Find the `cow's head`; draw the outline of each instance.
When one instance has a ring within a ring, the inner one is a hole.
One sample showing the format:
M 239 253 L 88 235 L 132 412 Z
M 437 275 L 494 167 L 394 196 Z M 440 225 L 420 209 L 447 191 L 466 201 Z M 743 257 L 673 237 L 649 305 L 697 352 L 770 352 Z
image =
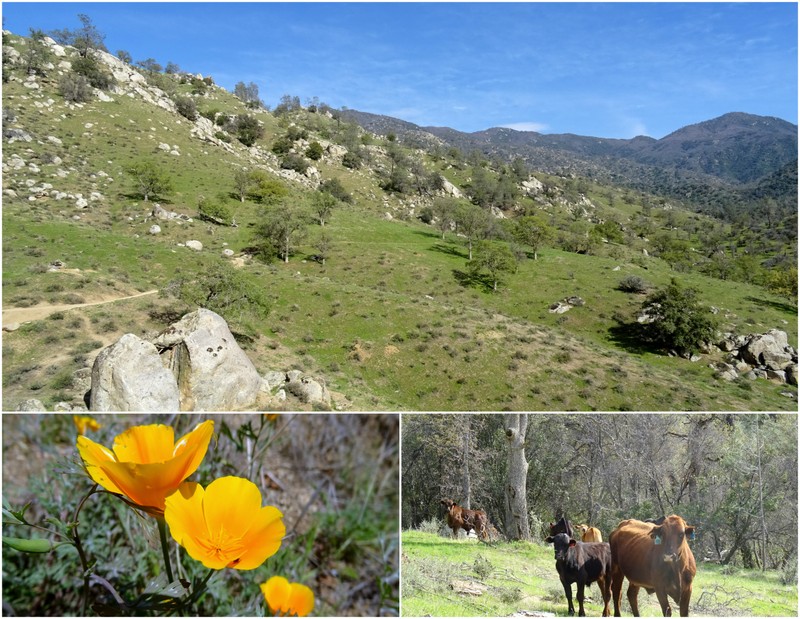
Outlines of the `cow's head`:
M 650 537 L 654 540 L 654 544 L 662 551 L 664 562 L 671 563 L 678 560 L 688 539 L 694 539 L 695 527 L 688 525 L 680 516 L 672 515 L 663 519 L 663 523 L 654 527 L 650 533 Z
M 575 546 L 576 540 L 564 533 L 560 533 L 553 536 L 548 536 L 545 540 L 546 543 L 552 543 L 554 546 L 555 560 L 566 560 L 569 548 Z
M 449 511 L 457 504 L 455 502 L 448 498 L 443 498 L 440 502 L 445 508 L 448 512 Z
M 579 524 L 581 525 L 577 525 L 576 529 L 578 534 L 582 537 L 587 531 L 590 527 L 586 524 Z
M 556 523 L 549 523 L 550 531 L 550 536 L 556 536 L 557 534 L 564 533 L 571 538 L 573 535 L 573 531 L 571 525 L 566 517 L 562 516 Z

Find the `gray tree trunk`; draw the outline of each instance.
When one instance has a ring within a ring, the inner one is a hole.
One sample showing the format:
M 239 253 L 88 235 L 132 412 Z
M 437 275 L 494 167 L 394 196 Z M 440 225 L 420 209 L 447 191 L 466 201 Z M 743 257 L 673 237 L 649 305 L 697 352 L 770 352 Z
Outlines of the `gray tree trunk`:
M 530 530 L 528 517 L 526 480 L 529 465 L 525 457 L 525 443 L 528 421 L 527 413 L 508 415 L 506 419 L 506 438 L 508 442 L 508 473 L 505 491 L 506 533 L 510 540 L 530 540 Z
M 463 474 L 462 481 L 462 504 L 467 509 L 471 509 L 471 496 L 470 459 L 471 427 L 471 419 L 469 415 L 465 415 L 464 431 L 463 436 L 462 467 Z

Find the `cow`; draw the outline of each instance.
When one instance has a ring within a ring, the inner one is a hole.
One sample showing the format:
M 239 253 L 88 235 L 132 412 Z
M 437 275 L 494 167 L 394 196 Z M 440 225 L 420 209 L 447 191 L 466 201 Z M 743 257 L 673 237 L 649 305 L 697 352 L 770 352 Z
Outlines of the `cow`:
M 622 586 L 625 578 L 629 581 L 627 596 L 634 616 L 639 616 L 638 601 L 638 590 L 643 587 L 649 594 L 656 593 L 664 616 L 671 616 L 672 612 L 668 597 L 672 598 L 679 606 L 681 616 L 688 616 L 689 604 L 692 591 L 692 583 L 696 573 L 696 562 L 686 539 L 694 539 L 695 527 L 688 525 L 679 515 L 669 515 L 660 525 L 636 520 L 623 520 L 609 537 L 612 562 L 612 592 L 614 600 L 614 615 L 619 617 Z
M 579 542 L 564 533 L 560 533 L 554 536 L 549 536 L 544 540 L 548 543 L 553 543 L 556 561 L 556 569 L 559 575 L 567 599 L 570 617 L 575 614 L 571 590 L 571 586 L 573 582 L 577 583 L 577 598 L 579 606 L 579 616 L 585 616 L 584 603 L 584 588 L 594 582 L 598 583 L 604 602 L 603 617 L 610 616 L 609 605 L 611 594 L 611 574 L 612 564 L 610 547 L 608 543 L 589 543 Z
M 587 524 L 581 524 L 576 527 L 580 533 L 581 537 L 581 541 L 586 542 L 602 542 L 602 535 L 598 528 L 588 526 Z
M 464 529 L 468 535 L 471 530 L 475 530 L 481 540 L 488 540 L 488 518 L 485 512 L 481 510 L 471 510 L 463 508 L 450 499 L 446 498 L 440 501 L 447 511 L 446 519 L 448 527 L 452 529 L 454 538 L 456 538 L 459 529 Z
M 566 516 L 562 516 L 556 523 L 549 523 L 550 534 L 551 538 L 560 533 L 565 533 L 569 538 L 573 537 L 573 532 L 572 527 Z

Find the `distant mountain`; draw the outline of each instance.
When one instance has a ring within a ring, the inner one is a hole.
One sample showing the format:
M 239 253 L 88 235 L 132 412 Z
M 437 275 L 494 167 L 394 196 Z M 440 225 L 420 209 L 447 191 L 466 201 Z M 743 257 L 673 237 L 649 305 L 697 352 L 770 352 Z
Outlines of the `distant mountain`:
M 394 118 L 350 110 L 346 114 L 367 130 L 384 135 L 393 132 L 407 140 L 425 145 L 435 138 L 464 152 L 479 151 L 485 156 L 509 160 L 520 156 L 533 169 L 556 174 L 574 173 L 643 190 L 690 200 L 699 185 L 735 192 L 774 174 L 781 176 L 781 170 L 797 162 L 797 126 L 781 119 L 741 113 L 729 113 L 715 119 L 684 127 L 660 139 L 641 136 L 630 139 L 597 138 L 570 134 L 544 134 L 497 127 L 468 134 L 446 127 L 423 127 Z M 785 174 L 782 181 L 773 187 L 787 189 Z

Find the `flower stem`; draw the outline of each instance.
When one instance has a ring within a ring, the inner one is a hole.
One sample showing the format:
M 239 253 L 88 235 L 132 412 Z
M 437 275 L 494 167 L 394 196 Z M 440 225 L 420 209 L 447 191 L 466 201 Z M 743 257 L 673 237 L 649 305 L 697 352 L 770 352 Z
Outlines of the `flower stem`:
M 166 523 L 163 517 L 156 517 L 158 525 L 163 556 L 165 562 L 168 584 L 174 581 L 170 562 L 168 545 L 166 533 Z

